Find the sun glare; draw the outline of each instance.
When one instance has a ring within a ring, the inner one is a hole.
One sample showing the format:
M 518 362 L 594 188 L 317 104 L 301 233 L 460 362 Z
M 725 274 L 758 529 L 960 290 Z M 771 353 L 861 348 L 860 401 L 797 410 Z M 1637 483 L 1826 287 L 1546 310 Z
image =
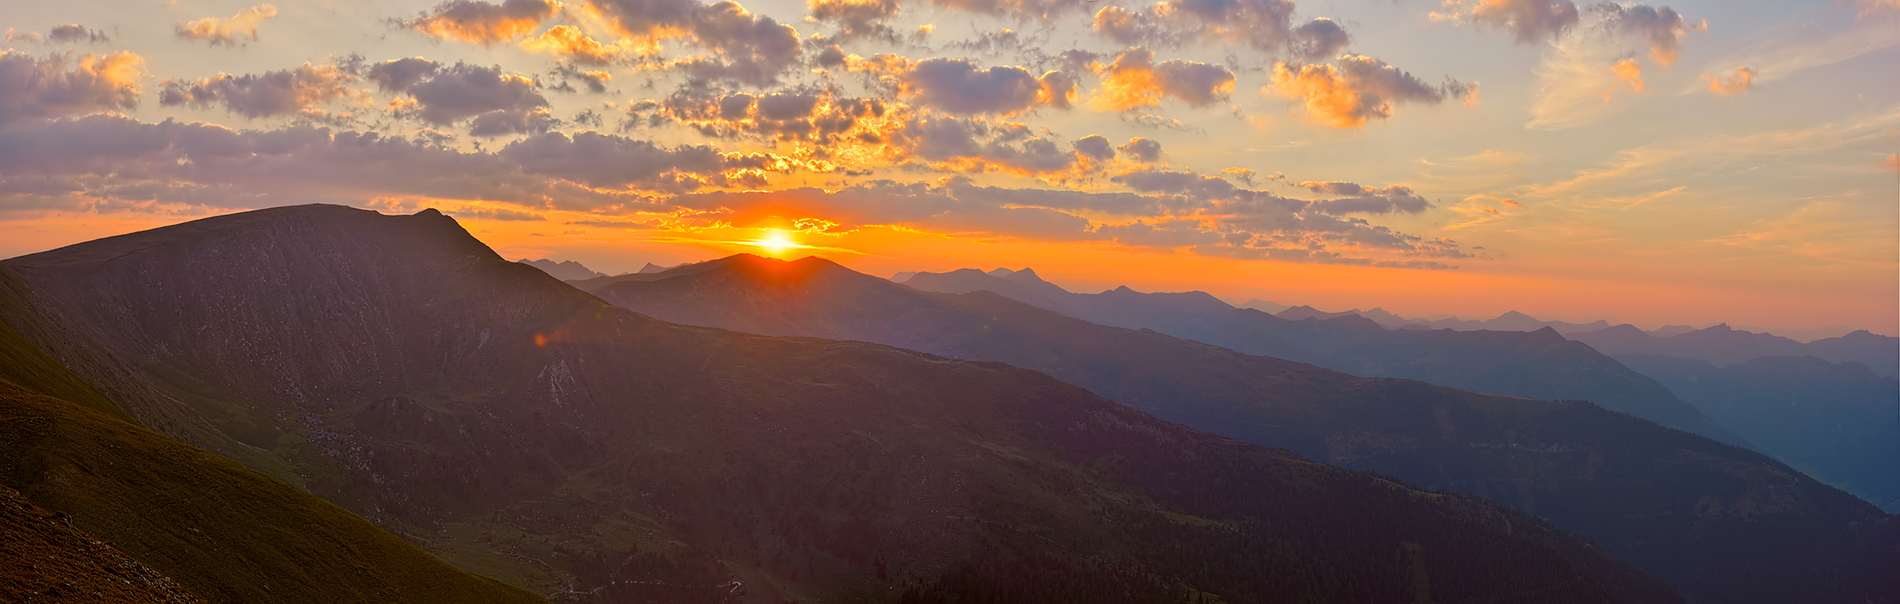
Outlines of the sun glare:
M 775 255 L 784 253 L 788 250 L 802 246 L 790 239 L 788 235 L 781 231 L 771 230 L 761 239 L 752 243 Z

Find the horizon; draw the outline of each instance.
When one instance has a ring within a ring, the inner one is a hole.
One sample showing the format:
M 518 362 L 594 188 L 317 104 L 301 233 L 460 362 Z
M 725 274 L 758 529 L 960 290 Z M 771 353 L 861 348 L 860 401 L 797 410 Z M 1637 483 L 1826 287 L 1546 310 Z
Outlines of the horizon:
M 823 251 L 872 274 L 1032 264 L 1071 287 L 1187 291 L 1329 309 L 1382 307 L 1405 316 L 1493 317 L 1504 312 L 1657 326 L 1723 323 L 1794 332 L 1845 326 L 1900 334 L 1900 79 L 1873 77 L 1900 59 L 1900 9 L 1889 0 L 1608 3 L 1508 0 L 1383 3 L 1141 3 L 771 0 L 717 6 L 684 0 L 658 22 L 621 0 L 263 4 L 225 0 L 154 4 L 102 0 L 24 5 L 9 13 L 0 67 L 18 75 L 0 118 L 0 256 L 13 256 L 203 216 L 317 201 L 402 213 L 439 206 L 506 256 L 568 258 L 616 272 L 760 248 Z
M 1205 293 L 1237 309 L 1253 302 L 1266 302 L 1295 308 L 1306 307 L 1325 313 L 1362 312 L 1381 310 L 1410 319 L 1433 321 L 1448 319 L 1471 321 L 1484 321 L 1516 313 L 1541 321 L 1589 324 L 1600 320 L 1607 323 L 1606 328 L 1628 324 L 1648 332 L 1671 327 L 1699 330 L 1725 325 L 1732 329 L 1787 337 L 1804 343 L 1843 335 L 1857 331 L 1867 331 L 1875 335 L 1895 337 L 1892 333 L 1883 333 L 1864 327 L 1834 325 L 1795 330 L 1772 327 L 1741 325 L 1719 320 L 1695 323 L 1639 325 L 1603 316 L 1582 319 L 1556 316 L 1518 309 L 1511 309 L 1489 316 L 1447 315 L 1415 315 L 1394 311 L 1379 305 L 1346 309 L 1327 309 L 1297 302 L 1289 304 L 1280 301 L 1255 299 L 1241 300 L 1198 289 L 1165 292 L 1157 290 L 1144 290 L 1130 287 L 1140 293 L 1172 293 L 1195 292 Z M 650 263 L 666 269 L 748 255 L 775 260 L 794 262 L 810 258 L 823 259 L 855 272 L 894 281 L 897 274 L 927 272 L 943 273 L 948 271 L 899 271 L 890 275 L 875 274 L 855 269 L 845 261 L 816 254 L 801 256 L 779 254 L 766 249 L 753 251 L 740 251 L 731 255 L 669 265 Z M 1124 283 L 1095 288 L 1066 285 L 1050 278 L 1048 274 L 1031 266 L 1016 268 L 1000 266 L 988 269 L 977 266 L 966 266 L 948 270 L 975 270 L 987 273 L 1000 269 L 1019 272 L 1031 269 L 1041 279 L 1073 293 L 1094 294 L 1128 286 Z M 578 260 L 559 258 L 523 258 L 515 260 L 519 262 L 536 261 L 573 262 L 589 270 L 609 276 L 615 276 L 638 273 L 638 269 L 627 271 L 603 271 Z

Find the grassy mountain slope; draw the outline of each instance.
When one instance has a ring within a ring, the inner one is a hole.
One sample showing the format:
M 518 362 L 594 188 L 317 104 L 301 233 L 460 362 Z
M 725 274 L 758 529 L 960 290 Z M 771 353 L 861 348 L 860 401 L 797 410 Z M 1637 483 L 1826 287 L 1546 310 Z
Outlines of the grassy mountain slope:
M 0 484 L 18 491 L 38 506 L 69 515 L 75 527 L 108 542 L 211 602 L 326 602 L 349 601 L 414 602 L 533 602 L 541 599 L 489 579 L 466 574 L 336 506 L 211 453 L 191 447 L 110 416 L 25 387 L 15 382 L 51 384 L 63 388 L 85 385 L 10 330 L 0 332 L 0 347 L 24 362 L 0 366 Z
M 873 344 L 759 336 L 669 324 L 610 306 L 530 267 L 504 261 L 438 212 L 396 217 L 320 205 L 220 217 L 6 261 L 34 294 L 28 303 L 51 327 L 34 332 L 55 354 L 82 368 L 137 368 L 136 375 L 98 371 L 103 390 L 149 397 L 126 405 L 134 413 L 170 413 L 178 430 L 217 443 L 242 442 L 276 459 L 319 494 L 430 547 L 459 564 L 584 601 L 1064 601 L 1084 601 L 1387 602 L 1428 597 L 1442 601 L 1669 602 L 1678 598 L 1656 580 L 1541 521 L 1472 497 L 1429 492 L 1172 425 L 1032 371 L 997 364 L 956 361 Z
M 131 558 L 117 549 L 73 527 L 66 518 L 38 507 L 10 487 L 0 485 L 0 542 L 6 545 L 0 549 L 0 601 L 23 603 L 77 601 L 132 602 L 175 604 L 201 603 L 205 601 L 168 578 Z
M 1377 470 L 1420 484 L 1490 497 L 1591 537 L 1611 551 L 1676 585 L 1694 600 L 1714 602 L 1781 602 L 1800 594 L 1809 601 L 1854 601 L 1886 594 L 1882 581 L 1890 564 L 1900 564 L 1891 517 L 1763 455 L 1586 404 L 1481 395 L 1409 381 L 1361 378 L 1291 361 L 1249 355 L 1156 333 L 1096 325 L 983 292 L 955 296 L 913 290 L 812 257 L 792 263 L 738 255 L 715 263 L 721 266 L 659 281 L 618 283 L 597 291 L 604 299 L 665 320 L 763 333 L 879 342 L 953 357 L 1000 361 L 1041 371 L 1167 419 L 1249 442 L 1279 446 L 1344 467 Z

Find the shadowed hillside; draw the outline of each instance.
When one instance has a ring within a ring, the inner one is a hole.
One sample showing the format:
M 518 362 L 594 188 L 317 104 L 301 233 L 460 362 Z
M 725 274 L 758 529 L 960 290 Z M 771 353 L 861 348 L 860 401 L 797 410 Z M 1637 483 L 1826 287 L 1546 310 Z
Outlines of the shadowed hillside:
M 486 578 L 468 575 L 336 506 L 211 453 L 184 445 L 119 419 L 125 412 L 0 322 L 0 353 L 8 361 L 0 367 L 0 486 L 71 520 L 71 527 L 111 544 L 87 550 L 117 549 L 139 561 L 134 565 L 105 554 L 110 567 L 124 569 L 126 580 L 146 576 L 137 583 L 194 602 L 199 595 L 213 602 L 534 602 L 542 599 Z M 172 591 L 139 568 L 147 565 L 184 588 Z M 9 322 L 20 320 L 17 305 L 0 304 Z M 88 601 L 81 591 L 45 601 Z M 84 408 L 62 397 L 90 401 Z M 10 291 L 0 291 L 0 301 L 10 301 Z M 122 601 L 162 601 L 130 596 Z
M 1812 357 L 1767 357 L 1719 368 L 1699 359 L 1634 354 L 1618 356 L 1624 363 L 1662 381 L 1674 391 L 1775 456 L 1816 477 L 1841 487 L 1891 511 L 1900 511 L 1900 383 L 1892 377 L 1877 375 L 1860 362 L 1834 363 Z
M 960 295 L 924 292 L 858 273 L 817 257 L 787 262 L 742 255 L 694 266 L 694 271 L 655 281 L 614 283 L 596 291 L 609 301 L 670 321 L 764 333 L 879 342 L 953 357 L 999 361 L 1038 370 L 1164 418 L 1246 441 L 1282 447 L 1344 467 L 1378 470 L 1422 485 L 1488 496 L 1589 536 L 1613 552 L 1678 586 L 1693 600 L 1712 602 L 1859 601 L 1868 596 L 1885 597 L 1887 569 L 1900 562 L 1893 518 L 1763 455 L 1582 403 L 1554 402 L 1474 394 L 1410 381 L 1360 378 L 1300 363 L 1243 354 L 1158 333 L 1096 325 L 984 292 Z
M 29 333 L 141 418 L 163 418 L 170 431 L 227 449 L 246 446 L 321 494 L 459 563 L 582 601 L 1059 601 L 1390 602 L 1411 599 L 1535 602 L 1667 602 L 1677 600 L 1661 583 L 1540 521 L 1471 497 L 1429 492 L 1168 424 L 1037 373 L 994 363 L 956 361 L 872 344 L 758 336 L 669 324 L 611 307 L 534 269 L 502 260 L 438 212 L 393 217 L 317 205 L 224 216 L 6 261 L 33 295 L 26 301 L 45 325 Z

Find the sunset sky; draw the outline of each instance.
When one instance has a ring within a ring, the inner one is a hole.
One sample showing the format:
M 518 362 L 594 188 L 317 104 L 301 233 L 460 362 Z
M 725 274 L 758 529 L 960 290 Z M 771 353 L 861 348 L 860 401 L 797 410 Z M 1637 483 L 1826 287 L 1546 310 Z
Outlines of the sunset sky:
M 1676 0 L 1665 5 L 1554 0 L 1164 0 L 762 0 L 368 1 L 7 1 L 0 67 L 0 258 L 241 209 L 321 202 L 400 212 L 439 207 L 506 257 L 575 260 L 610 273 L 747 252 L 825 256 L 866 273 L 1028 266 L 1069 289 L 1204 290 L 1227 299 L 1486 318 L 1513 309 L 1548 318 L 1805 330 L 1828 326 L 1900 334 L 1900 0 Z

